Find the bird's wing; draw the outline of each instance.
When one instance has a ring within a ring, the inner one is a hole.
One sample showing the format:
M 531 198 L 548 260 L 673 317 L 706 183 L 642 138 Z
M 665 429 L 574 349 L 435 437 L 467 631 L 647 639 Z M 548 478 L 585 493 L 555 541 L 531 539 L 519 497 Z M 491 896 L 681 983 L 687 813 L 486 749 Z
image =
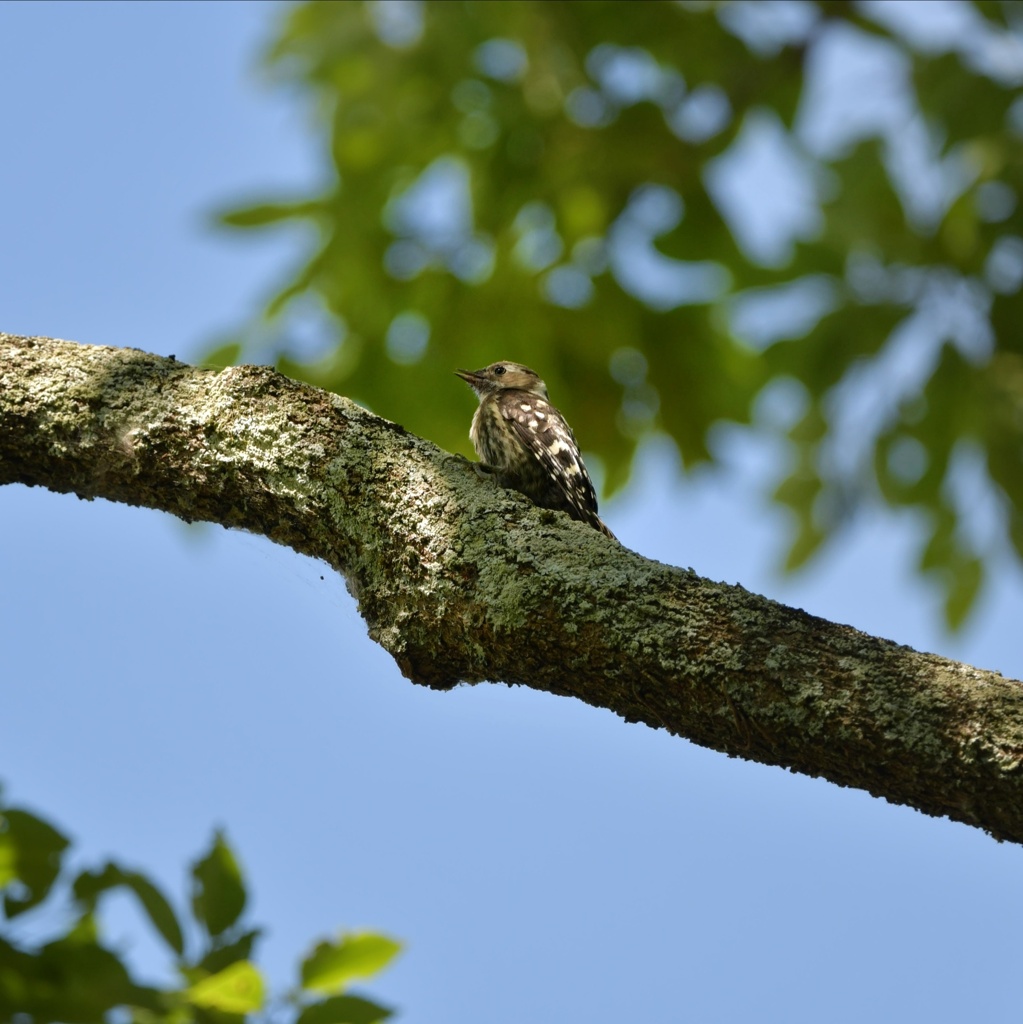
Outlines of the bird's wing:
M 525 448 L 537 461 L 552 490 L 564 501 L 564 507 L 573 517 L 606 531 L 598 516 L 595 490 L 581 457 L 573 432 L 559 411 L 547 401 L 530 393 L 509 391 L 501 396 L 500 407 L 501 413 Z

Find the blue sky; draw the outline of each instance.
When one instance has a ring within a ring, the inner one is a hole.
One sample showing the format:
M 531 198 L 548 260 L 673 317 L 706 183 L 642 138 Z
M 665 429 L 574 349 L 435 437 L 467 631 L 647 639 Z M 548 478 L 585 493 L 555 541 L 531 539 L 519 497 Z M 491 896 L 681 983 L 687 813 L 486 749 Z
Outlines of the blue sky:
M 189 529 L 166 515 L 17 487 L 0 488 L 0 699 L 4 735 L 0 771 L 10 799 L 37 809 L 71 832 L 85 862 L 111 854 L 154 875 L 180 899 L 186 866 L 221 824 L 240 853 L 255 897 L 251 918 L 269 928 L 260 962 L 281 985 L 313 940 L 344 927 L 375 927 L 407 942 L 403 957 L 370 988 L 408 1021 L 454 1024 L 584 1021 L 810 1022 L 1015 1019 L 1020 1009 L 1023 852 L 970 829 L 827 784 L 709 752 L 590 707 L 519 688 L 484 685 L 439 694 L 411 686 L 369 638 L 340 577 L 262 539 L 217 528 Z M 254 60 L 276 6 L 238 3 L 0 4 L 5 86 L 0 92 L 0 329 L 189 356 L 248 314 L 294 249 L 286 235 L 260 242 L 210 232 L 206 213 L 219 204 L 314 176 L 314 153 L 299 109 L 261 84 Z M 1007 565 L 962 636 L 942 633 L 936 597 L 911 575 L 911 520 L 875 514 L 801 576 L 785 580 L 773 572 L 786 520 L 762 501 L 757 486 L 778 455 L 763 439 L 724 430 L 717 440 L 729 470 L 682 478 L 670 453 L 651 446 L 629 491 L 602 510 L 612 530 L 636 550 L 898 641 L 1022 677 L 1023 577 Z M 115 903 L 109 919 L 120 944 L 150 970 L 155 952 L 128 903 Z M 472 413 L 453 390 L 452 416 Z

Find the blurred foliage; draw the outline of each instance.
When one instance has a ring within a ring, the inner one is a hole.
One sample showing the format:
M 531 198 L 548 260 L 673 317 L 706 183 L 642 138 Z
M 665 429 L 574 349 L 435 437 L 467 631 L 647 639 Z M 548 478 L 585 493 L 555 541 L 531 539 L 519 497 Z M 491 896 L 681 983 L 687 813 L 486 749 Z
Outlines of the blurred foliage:
M 450 373 L 510 357 L 538 369 L 587 450 L 600 456 L 605 493 L 626 482 L 638 441 L 656 431 L 673 439 L 687 467 L 715 457 L 715 423 L 748 424 L 780 441 L 789 455 L 773 493 L 795 523 L 786 566 L 796 568 L 837 535 L 866 500 L 914 510 L 921 533 L 919 568 L 940 584 L 950 625 L 962 622 L 982 584 L 985 564 L 1023 546 L 1023 230 L 1018 203 L 1023 183 L 1023 38 L 1019 3 L 953 1 L 912 14 L 914 5 L 780 0 L 747 2 L 305 2 L 285 7 L 267 62 L 272 73 L 305 102 L 324 157 L 320 186 L 229 211 L 222 222 L 245 230 L 283 224 L 306 228 L 307 255 L 288 272 L 258 320 L 221 342 L 210 361 L 274 361 L 283 372 L 347 394 L 449 449 L 470 452 L 465 430 L 475 402 Z
M 4 908 L 0 920 L 0 1021 L 16 1024 L 135 1024 L 237 1024 L 265 1021 L 294 1024 L 372 1024 L 392 1016 L 393 1011 L 346 990 L 352 981 L 367 979 L 385 968 L 399 951 L 399 944 L 381 934 L 353 933 L 317 945 L 301 963 L 296 988 L 277 998 L 268 998 L 261 973 L 251 959 L 260 931 L 241 921 L 247 896 L 244 880 L 233 852 L 222 834 L 215 834 L 210 850 L 191 866 L 193 919 L 181 918 L 161 890 L 143 875 L 109 862 L 97 870 L 70 871 L 67 861 L 69 840 L 51 825 L 27 810 L 5 807 L 0 800 L 0 889 Z M 131 894 L 169 953 L 177 984 L 157 985 L 139 981 L 121 953 L 102 941 L 101 898 L 117 889 Z

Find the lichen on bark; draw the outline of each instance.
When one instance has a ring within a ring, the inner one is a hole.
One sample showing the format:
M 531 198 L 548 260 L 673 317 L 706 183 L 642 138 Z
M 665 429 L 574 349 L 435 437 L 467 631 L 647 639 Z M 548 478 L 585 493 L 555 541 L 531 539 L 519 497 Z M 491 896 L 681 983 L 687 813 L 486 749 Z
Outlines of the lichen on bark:
M 879 639 L 631 552 L 592 529 L 479 478 L 469 463 L 340 397 L 291 380 L 266 367 L 199 368 L 136 351 L 0 334 L 0 480 L 167 510 L 188 521 L 203 520 L 255 532 L 324 561 L 343 573 L 370 632 L 410 680 L 439 689 L 487 680 L 526 685 L 584 701 L 732 755 L 783 766 L 983 828 L 998 838 L 1023 843 L 1023 686 L 1016 681 Z

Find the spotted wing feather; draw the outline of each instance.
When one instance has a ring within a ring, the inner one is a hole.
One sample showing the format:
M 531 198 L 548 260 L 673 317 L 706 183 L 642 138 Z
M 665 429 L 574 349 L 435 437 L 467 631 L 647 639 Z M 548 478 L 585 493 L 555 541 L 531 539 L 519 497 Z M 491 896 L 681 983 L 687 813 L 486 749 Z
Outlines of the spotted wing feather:
M 534 480 L 522 483 L 532 485 L 523 488 L 537 504 L 566 511 L 573 517 L 607 533 L 607 529 L 599 519 L 595 491 L 582 459 L 572 431 L 559 411 L 547 401 L 536 395 L 517 391 L 506 391 L 499 399 L 500 411 L 524 449 L 535 461 Z

